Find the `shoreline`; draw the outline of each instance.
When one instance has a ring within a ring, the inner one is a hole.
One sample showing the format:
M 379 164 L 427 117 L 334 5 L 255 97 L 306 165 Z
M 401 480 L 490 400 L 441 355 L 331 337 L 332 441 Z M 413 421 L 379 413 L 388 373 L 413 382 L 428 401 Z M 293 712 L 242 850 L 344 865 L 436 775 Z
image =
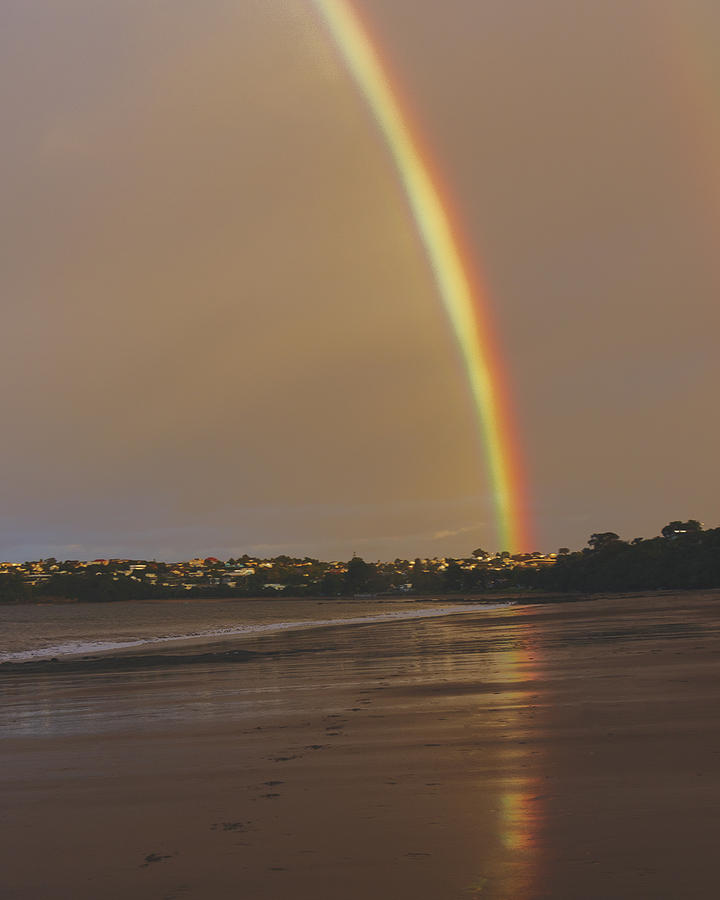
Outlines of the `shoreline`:
M 640 607 L 633 611 L 643 615 L 642 605 L 677 595 L 677 591 L 620 593 L 618 594 L 566 595 L 547 597 L 534 603 L 518 596 L 499 598 L 485 611 L 460 609 L 423 615 L 392 618 L 370 617 L 362 621 L 340 619 L 316 624 L 304 622 L 255 631 L 224 632 L 176 637 L 87 653 L 81 652 L 62 655 L 0 662 L 0 680 L 24 676 L 56 674 L 104 673 L 211 665 L 232 665 L 265 658 L 272 658 L 322 651 L 317 649 L 292 648 L 293 636 L 317 635 L 319 644 L 330 633 L 348 629 L 396 626 L 419 621 L 437 621 L 449 618 L 472 619 L 482 612 L 487 613 L 483 619 L 489 627 L 509 622 L 525 607 L 537 616 L 545 612 L 551 615 L 556 607 L 586 603 L 590 605 L 589 617 L 595 604 L 620 604 L 624 601 L 640 601 Z M 710 598 L 720 601 L 720 590 L 687 592 L 687 596 Z M 263 646 L 266 641 L 274 641 L 275 648 Z M 442 602 L 434 597 L 419 602 Z M 282 638 L 292 647 L 282 649 Z M 464 603 L 480 606 L 473 598 Z M 260 644 L 263 649 L 253 649 L 254 644 Z M 628 612 L 625 608 L 619 607 L 618 612 Z M 455 604 L 463 605 L 462 600 L 456 599 Z
M 349 595 L 269 595 L 205 596 L 180 594 L 168 597 L 151 597 L 110 601 L 102 600 L 81 600 L 74 598 L 51 597 L 6 601 L 0 604 L 0 608 L 47 606 L 112 606 L 126 604 L 138 605 L 151 604 L 182 603 L 188 604 L 262 602 L 271 603 L 359 603 L 367 602 L 408 605 L 416 603 L 472 603 L 479 604 L 512 601 L 527 604 L 558 603 L 610 598 L 709 594 L 716 593 L 720 598 L 720 587 L 692 587 L 672 588 L 654 588 L 583 591 L 561 591 L 499 590 L 495 592 L 470 593 L 466 592 L 386 595 L 382 594 L 353 596 Z
M 31 599 L 16 600 L 3 602 L 2 607 L 23 606 L 67 606 L 83 605 L 92 606 L 110 604 L 186 603 L 227 602 L 291 602 L 295 603 L 310 602 L 336 602 L 361 603 L 370 600 L 377 603 L 408 604 L 423 602 L 446 602 L 491 603 L 505 600 L 537 598 L 539 602 L 544 599 L 580 596 L 577 592 L 566 592 L 499 591 L 494 593 L 473 594 L 466 592 L 420 594 L 337 595 L 239 595 L 235 596 L 219 595 L 178 595 L 166 597 L 150 597 L 109 601 L 101 600 L 80 600 L 76 598 L 41 596 Z
M 257 602 L 322 603 L 326 602 L 359 603 L 367 602 L 409 605 L 415 603 L 457 603 L 490 604 L 498 602 L 514 602 L 526 604 L 559 603 L 611 598 L 654 596 L 668 596 L 680 594 L 706 594 L 716 592 L 720 597 L 720 588 L 690 587 L 681 589 L 675 588 L 581 592 L 577 591 L 560 592 L 510 591 L 476 594 L 462 592 L 447 594 L 402 595 L 392 596 L 377 595 L 345 596 L 308 595 L 304 596 L 267 595 L 239 596 L 192 596 L 152 597 L 111 601 L 97 600 L 82 600 L 58 597 L 3 601 L 0 608 L 50 606 L 112 606 L 126 604 L 136 605 L 181 603 L 188 604 Z
M 169 667 L 216 663 L 221 664 L 242 662 L 264 655 L 276 656 L 298 651 L 268 651 L 264 653 L 247 649 L 247 645 L 267 639 L 304 634 L 324 636 L 327 632 L 354 628 L 399 625 L 410 622 L 471 615 L 480 611 L 474 603 L 475 609 L 450 608 L 446 611 L 429 611 L 424 616 L 421 610 L 415 615 L 383 617 L 382 615 L 317 622 L 298 621 L 259 627 L 255 630 L 231 632 L 217 632 L 145 641 L 94 653 L 68 653 L 62 656 L 44 657 L 0 662 L 0 676 L 51 673 L 74 673 Z M 513 606 L 509 601 L 499 604 L 488 604 L 486 612 L 500 612 Z

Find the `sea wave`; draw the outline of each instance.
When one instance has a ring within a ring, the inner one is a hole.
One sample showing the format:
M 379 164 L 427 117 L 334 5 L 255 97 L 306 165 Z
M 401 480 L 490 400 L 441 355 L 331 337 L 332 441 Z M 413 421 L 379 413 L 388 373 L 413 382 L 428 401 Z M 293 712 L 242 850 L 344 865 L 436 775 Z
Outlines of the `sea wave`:
M 402 620 L 437 617 L 462 613 L 502 609 L 513 604 L 507 602 L 492 604 L 468 604 L 397 611 L 371 615 L 329 619 L 317 619 L 301 621 L 285 621 L 259 624 L 235 625 L 180 634 L 155 636 L 126 640 L 76 640 L 43 647 L 13 652 L 0 653 L 0 663 L 37 661 L 100 654 L 143 646 L 188 642 L 195 640 L 210 640 L 214 638 L 247 637 L 276 632 L 334 626 L 387 623 Z

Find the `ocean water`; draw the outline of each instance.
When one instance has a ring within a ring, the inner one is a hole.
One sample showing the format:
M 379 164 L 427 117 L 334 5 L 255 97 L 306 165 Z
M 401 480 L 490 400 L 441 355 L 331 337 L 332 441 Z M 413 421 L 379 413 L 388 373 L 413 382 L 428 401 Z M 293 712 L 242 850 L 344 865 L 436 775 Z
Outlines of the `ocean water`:
M 259 634 L 296 629 L 310 629 L 329 625 L 369 623 L 449 615 L 456 613 L 495 609 L 506 604 L 483 604 L 397 600 L 316 600 L 290 601 L 277 599 L 240 600 L 175 600 L 152 602 L 125 602 L 102 604 L 16 605 L 0 607 L 0 663 L 98 654 L 145 646 L 150 650 L 155 646 L 199 640 L 252 637 Z

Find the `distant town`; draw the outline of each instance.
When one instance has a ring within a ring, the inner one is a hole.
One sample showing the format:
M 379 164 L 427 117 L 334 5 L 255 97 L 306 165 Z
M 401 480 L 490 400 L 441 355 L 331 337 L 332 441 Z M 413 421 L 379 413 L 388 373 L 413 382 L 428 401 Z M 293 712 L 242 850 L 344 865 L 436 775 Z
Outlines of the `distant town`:
M 478 591 L 506 584 L 509 570 L 553 565 L 557 554 L 528 553 L 511 555 L 508 551 L 491 555 L 479 549 L 467 558 L 426 558 L 369 563 L 356 556 L 347 562 L 339 561 L 324 562 L 310 557 L 298 558 L 283 555 L 273 558 L 261 558 L 247 555 L 222 560 L 212 556 L 174 563 L 129 559 L 59 560 L 50 558 L 20 563 L 0 562 L 0 578 L 11 576 L 21 598 L 25 596 L 84 599 L 86 594 L 100 599 L 101 589 L 113 596 L 126 593 L 127 598 L 188 596 L 195 597 L 332 596 L 385 595 L 435 592 Z
M 479 547 L 466 557 L 421 558 L 370 563 L 357 556 L 346 562 L 279 556 L 270 559 L 246 555 L 224 560 L 212 556 L 174 563 L 129 559 L 60 560 L 49 558 L 20 563 L 0 562 L 0 602 L 75 601 L 97 602 L 174 598 L 287 597 L 387 597 L 478 594 L 508 590 L 577 592 L 707 588 L 720 587 L 720 528 L 706 530 L 698 520 L 674 521 L 665 526 L 658 537 L 625 541 L 613 532 L 594 533 L 583 550 L 573 552 L 563 546 L 555 553 L 488 553 Z

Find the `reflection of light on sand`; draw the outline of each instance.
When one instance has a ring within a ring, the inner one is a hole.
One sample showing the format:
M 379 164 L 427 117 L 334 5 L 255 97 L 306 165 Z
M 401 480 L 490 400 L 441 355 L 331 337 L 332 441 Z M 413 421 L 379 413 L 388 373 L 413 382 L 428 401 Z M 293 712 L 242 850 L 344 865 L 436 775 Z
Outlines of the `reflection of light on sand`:
M 500 839 L 505 848 L 512 851 L 529 851 L 535 849 L 537 845 L 537 782 L 529 780 L 519 783 L 502 795 L 500 814 L 501 822 Z
M 539 653 L 534 638 L 533 620 L 519 609 L 506 611 L 511 616 L 519 618 L 517 624 L 510 625 L 507 648 L 499 651 L 496 657 L 496 677 L 510 687 L 502 703 L 503 719 L 499 736 L 499 768 L 505 777 L 500 779 L 498 808 L 497 837 L 505 858 L 498 870 L 492 895 L 506 897 L 528 897 L 537 883 L 540 860 L 539 828 L 542 822 L 541 783 L 538 758 L 531 745 L 533 716 L 535 683 L 539 676 Z

